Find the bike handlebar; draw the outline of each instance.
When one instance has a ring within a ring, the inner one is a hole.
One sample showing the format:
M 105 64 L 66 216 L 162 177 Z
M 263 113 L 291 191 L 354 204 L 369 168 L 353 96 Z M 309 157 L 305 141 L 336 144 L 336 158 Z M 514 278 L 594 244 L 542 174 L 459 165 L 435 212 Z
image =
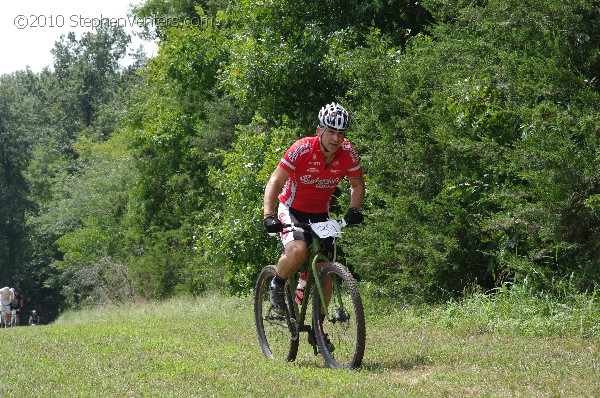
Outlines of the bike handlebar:
M 283 223 L 282 225 L 283 227 L 284 233 L 287 227 L 288 229 L 287 233 L 288 232 L 297 231 L 299 230 L 305 232 L 314 233 L 313 228 L 312 230 L 312 225 L 308 223 Z M 344 219 L 342 219 L 338 221 L 340 228 L 348 227 L 351 225 L 348 225 Z
M 289 232 L 297 230 L 301 230 L 305 232 L 312 232 L 312 228 L 310 224 L 306 223 L 283 223 L 282 225 L 285 232 L 285 228 L 289 229 L 288 233 Z

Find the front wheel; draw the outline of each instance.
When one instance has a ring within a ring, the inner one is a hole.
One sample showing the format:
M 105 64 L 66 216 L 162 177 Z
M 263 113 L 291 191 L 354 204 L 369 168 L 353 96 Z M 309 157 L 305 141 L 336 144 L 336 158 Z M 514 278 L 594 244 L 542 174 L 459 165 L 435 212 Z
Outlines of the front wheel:
M 313 295 L 313 326 L 315 330 L 315 335 L 319 349 L 327 364 L 332 368 L 357 368 L 361 365 L 365 348 L 365 339 L 366 333 L 364 312 L 361 298 L 355 280 L 347 269 L 339 263 L 327 263 L 320 271 L 319 279 L 325 293 L 327 305 L 326 311 L 323 310 L 321 299 L 315 284 Z M 326 292 L 331 286 L 331 296 Z
M 295 320 L 294 309 L 290 287 L 288 283 L 285 284 L 286 299 L 286 307 L 289 309 L 285 315 L 279 315 L 272 311 L 269 299 L 269 287 L 276 274 L 274 265 L 268 265 L 263 268 L 259 275 L 256 283 L 254 299 L 254 310 L 256 327 L 259 343 L 266 358 L 271 359 L 282 358 L 288 361 L 294 361 L 296 357 L 299 345 L 298 330 Z

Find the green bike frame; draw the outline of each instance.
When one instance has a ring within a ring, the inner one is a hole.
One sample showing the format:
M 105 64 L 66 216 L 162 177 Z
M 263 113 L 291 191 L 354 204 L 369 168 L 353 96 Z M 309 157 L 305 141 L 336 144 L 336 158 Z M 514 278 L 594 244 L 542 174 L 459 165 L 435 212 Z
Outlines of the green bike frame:
M 320 238 L 313 234 L 313 238 L 309 253 L 313 256 L 311 266 L 312 273 L 309 272 L 309 277 L 306 284 L 304 298 L 303 296 L 301 307 L 301 316 L 299 317 L 301 324 L 303 323 L 308 305 L 306 301 L 310 295 L 309 293 L 313 283 L 319 280 L 319 275 L 318 264 L 321 262 L 326 263 L 331 262 L 335 262 L 336 258 L 334 257 L 332 261 L 320 251 Z M 328 317 L 327 309 L 327 305 L 324 292 L 320 283 L 317 283 L 317 288 L 322 307 L 325 312 L 325 316 Z M 290 286 L 294 286 L 293 282 L 293 275 L 290 282 Z M 331 289 L 339 295 L 339 289 Z M 294 302 L 296 306 L 296 313 L 298 313 L 298 305 Z M 338 297 L 340 303 L 342 302 L 341 297 Z M 334 282 L 339 283 L 339 280 Z

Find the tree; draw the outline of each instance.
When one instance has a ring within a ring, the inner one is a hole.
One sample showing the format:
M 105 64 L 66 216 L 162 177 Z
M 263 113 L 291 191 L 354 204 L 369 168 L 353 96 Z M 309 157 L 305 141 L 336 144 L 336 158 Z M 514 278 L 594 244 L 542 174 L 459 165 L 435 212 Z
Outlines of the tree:
M 306 1 L 276 0 L 264 3 L 241 1 L 233 3 L 226 13 L 225 24 L 233 28 L 226 45 L 231 57 L 220 75 L 221 86 L 236 98 L 239 105 L 267 116 L 277 123 L 285 116 L 300 123 L 303 128 L 313 129 L 315 108 L 336 99 L 342 98 L 348 89 L 347 82 L 338 76 L 344 66 L 337 61 L 353 49 L 362 45 L 365 37 L 371 29 L 376 29 L 392 37 L 396 45 L 402 46 L 406 31 L 419 32 L 429 19 L 429 14 L 417 3 L 400 0 L 359 2 L 350 0 Z
M 27 228 L 25 222 L 26 212 L 30 210 L 32 205 L 28 198 L 28 185 L 24 175 L 28 163 L 31 157 L 31 137 L 28 133 L 27 127 L 33 117 L 32 97 L 23 84 L 29 77 L 29 72 L 19 72 L 13 74 L 0 76 L 0 201 L 3 205 L 0 209 L 0 250 L 3 254 L 0 264 L 0 276 L 5 283 L 13 285 L 19 281 L 20 273 L 18 269 L 19 264 L 24 261 L 28 252 Z
M 32 245 L 28 260 L 19 264 L 30 290 L 27 300 L 38 303 L 38 308 L 50 319 L 65 307 L 80 304 L 106 286 L 108 282 L 96 284 L 92 290 L 85 285 L 86 271 L 100 264 L 105 265 L 104 272 L 96 272 L 97 276 L 107 277 L 111 265 L 115 269 L 122 264 L 118 262 L 120 253 L 114 242 L 120 239 L 119 223 L 123 216 L 123 198 L 113 192 L 123 188 L 122 174 L 127 158 L 110 139 L 118 125 L 126 120 L 122 113 L 123 104 L 127 97 L 126 83 L 132 83 L 131 71 L 121 73 L 118 61 L 124 56 L 129 37 L 120 29 L 103 26 L 95 32 L 87 33 L 78 41 L 73 33 L 62 37 L 53 50 L 55 58 L 55 71 L 45 70 L 29 79 L 25 88 L 32 93 L 35 123 L 28 123 L 29 134 L 32 138 L 31 158 L 26 166 L 26 174 L 29 185 L 29 198 L 36 204 L 27 215 L 28 234 Z M 82 253 L 89 257 L 82 260 Z
M 93 32 L 85 32 L 79 41 L 73 32 L 61 37 L 53 49 L 55 73 L 59 80 L 60 85 L 65 94 L 62 98 L 72 100 L 63 102 L 62 106 L 70 111 L 72 120 L 75 124 L 72 128 L 79 129 L 92 124 L 96 115 L 100 104 L 107 101 L 117 87 L 119 80 L 119 60 L 123 58 L 131 40 L 122 27 L 114 27 L 110 25 L 102 25 Z
M 251 289 L 262 265 L 274 262 L 280 252 L 280 244 L 265 233 L 262 226 L 262 201 L 265 184 L 281 158 L 282 154 L 299 132 L 285 125 L 275 129 L 268 129 L 266 120 L 257 114 L 249 126 L 239 126 L 236 131 L 238 138 L 229 151 L 223 155 L 223 163 L 211 168 L 209 175 L 209 183 L 215 194 L 216 199 L 208 206 L 206 211 L 197 215 L 196 246 L 198 250 L 198 260 L 209 265 L 219 264 L 219 272 L 226 272 L 225 280 L 230 291 L 238 293 Z
M 583 32 L 593 41 L 597 34 L 592 26 L 582 22 L 595 14 L 592 2 L 563 3 L 534 1 L 521 2 L 450 3 L 426 2 L 426 6 L 439 21 L 424 34 L 413 36 L 405 51 L 399 51 L 386 36 L 374 33 L 367 45 L 349 54 L 342 63 L 346 65 L 345 78 L 352 82 L 351 94 L 367 133 L 371 195 L 372 220 L 367 227 L 372 245 L 351 245 L 351 255 L 368 272 L 419 294 L 440 289 L 456 293 L 475 283 L 488 289 L 507 281 L 535 278 L 546 289 L 553 279 L 574 275 L 580 289 L 597 283 L 596 264 L 580 261 L 583 252 L 595 251 L 594 237 L 598 220 L 583 210 L 596 191 L 594 122 L 597 118 L 598 96 L 574 64 L 581 64 L 580 53 L 572 49 Z

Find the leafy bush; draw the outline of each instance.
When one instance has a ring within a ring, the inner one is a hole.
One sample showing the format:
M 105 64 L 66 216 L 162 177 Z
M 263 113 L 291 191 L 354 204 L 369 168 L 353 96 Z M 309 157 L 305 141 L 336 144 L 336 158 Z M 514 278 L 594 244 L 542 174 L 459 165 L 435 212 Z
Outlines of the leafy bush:
M 246 291 L 253 286 L 256 277 L 262 266 L 276 262 L 280 248 L 275 239 L 269 237 L 264 231 L 262 223 L 264 188 L 284 152 L 298 136 L 297 131 L 284 125 L 279 128 L 268 129 L 263 118 L 257 115 L 249 126 L 239 126 L 236 131 L 237 139 L 230 151 L 222 153 L 223 159 L 221 167 L 213 167 L 209 173 L 209 182 L 215 191 L 217 199 L 210 211 L 198 216 L 197 245 L 204 259 L 211 262 L 211 266 L 225 273 L 228 286 L 234 292 Z

